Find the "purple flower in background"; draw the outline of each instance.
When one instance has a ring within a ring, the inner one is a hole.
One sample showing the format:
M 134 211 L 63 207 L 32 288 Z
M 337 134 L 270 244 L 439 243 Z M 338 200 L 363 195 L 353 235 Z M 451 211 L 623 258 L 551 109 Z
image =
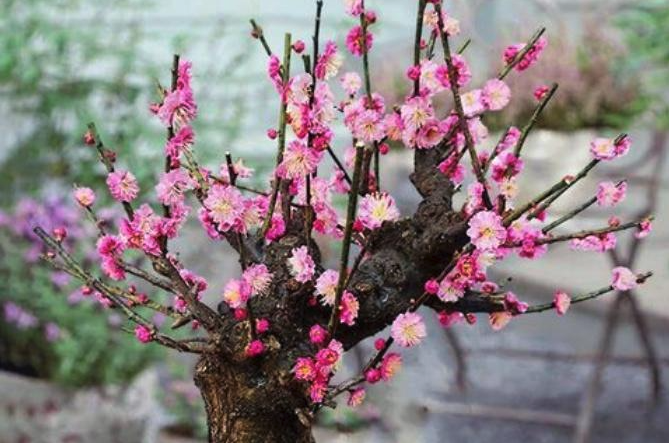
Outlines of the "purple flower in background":
M 20 317 L 21 309 L 19 306 L 12 302 L 6 302 L 4 305 L 4 315 L 5 321 L 9 323 L 13 323 Z
M 69 284 L 70 280 L 70 276 L 66 273 L 62 271 L 56 271 L 58 272 L 53 272 L 51 275 L 51 280 L 54 285 L 60 288 L 61 288 Z
M 47 341 L 51 342 L 55 342 L 57 340 L 61 337 L 61 331 L 59 327 L 55 323 L 51 322 L 50 322 L 45 325 L 44 334 L 45 337 Z

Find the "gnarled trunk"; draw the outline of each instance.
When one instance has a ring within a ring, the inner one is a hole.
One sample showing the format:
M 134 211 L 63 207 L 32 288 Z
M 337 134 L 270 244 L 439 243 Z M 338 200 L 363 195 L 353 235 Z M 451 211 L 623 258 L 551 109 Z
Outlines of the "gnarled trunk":
M 204 400 L 208 424 L 209 442 L 217 443 L 313 443 L 311 424 L 304 413 L 308 404 L 305 393 L 300 390 L 295 390 L 290 381 L 282 376 L 278 368 L 269 372 L 266 364 L 261 366 L 258 362 L 236 363 L 219 359 L 215 356 L 205 354 L 197 364 L 195 374 L 195 382 Z

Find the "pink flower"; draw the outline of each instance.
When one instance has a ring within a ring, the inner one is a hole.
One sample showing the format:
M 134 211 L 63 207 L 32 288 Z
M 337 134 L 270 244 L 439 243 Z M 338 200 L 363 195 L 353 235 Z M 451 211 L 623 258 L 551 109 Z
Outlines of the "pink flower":
M 595 159 L 606 161 L 614 159 L 625 155 L 628 153 L 631 143 L 628 136 L 624 136 L 617 144 L 615 139 L 597 138 L 591 142 L 590 151 Z
M 96 197 L 94 191 L 87 187 L 77 187 L 74 191 L 74 197 L 77 203 L 84 207 L 89 207 L 93 205 L 95 201 Z
M 608 181 L 599 183 L 597 193 L 597 203 L 599 206 L 612 207 L 616 205 L 624 199 L 626 194 L 627 186 L 626 182 L 622 182 L 618 184 Z
M 557 314 L 561 316 L 565 314 L 569 308 L 571 303 L 571 299 L 569 295 L 563 291 L 556 291 L 553 299 L 553 303 L 556 309 Z
M 427 280 L 424 285 L 424 291 L 429 294 L 436 294 L 439 290 L 439 284 L 436 280 L 433 279 Z
M 174 169 L 169 172 L 163 174 L 156 188 L 156 192 L 158 196 L 158 200 L 165 205 L 173 205 L 183 203 L 185 192 L 195 187 L 196 183 L 183 169 Z
M 111 194 L 114 199 L 121 202 L 129 202 L 135 199 L 139 192 L 139 188 L 135 176 L 131 173 L 127 171 L 116 171 L 109 174 L 106 181 Z
M 328 388 L 327 383 L 323 381 L 315 381 L 310 387 L 309 391 L 311 400 L 315 403 L 319 403 L 323 401 L 326 392 Z
M 265 351 L 265 347 L 262 341 L 257 339 L 250 342 L 245 349 L 245 353 L 247 357 L 254 357 L 260 355 Z
M 504 304 L 506 311 L 507 311 L 513 314 L 521 314 L 527 311 L 528 307 L 529 307 L 527 303 L 520 301 L 517 297 L 513 292 L 506 292 L 504 299 Z
M 443 311 L 438 313 L 438 320 L 442 327 L 447 328 L 461 322 L 465 319 L 464 315 L 460 312 L 454 311 L 456 312 L 449 312 Z
M 368 29 L 363 38 L 363 30 L 361 26 L 354 26 L 348 33 L 346 37 L 346 45 L 349 50 L 353 55 L 358 56 L 362 56 L 363 52 L 367 52 L 371 49 L 373 42 L 373 36 Z
M 328 41 L 325 45 L 323 52 L 319 57 L 318 62 L 315 67 L 315 75 L 318 79 L 327 80 L 337 75 L 337 73 L 343 62 L 342 58 L 337 51 L 337 46 L 333 41 Z
M 144 325 L 137 325 L 134 330 L 135 336 L 141 343 L 145 344 L 153 340 L 153 333 L 151 329 Z
M 463 111 L 466 116 L 473 116 L 477 114 L 480 114 L 485 111 L 486 107 L 483 96 L 483 93 L 481 89 L 475 89 L 462 95 L 462 101 Z
M 244 210 L 243 197 L 238 189 L 231 186 L 216 184 L 211 187 L 207 197 L 204 201 L 204 205 L 211 220 L 217 224 L 219 229 L 225 232 L 240 224 Z
M 502 81 L 498 79 L 492 79 L 487 81 L 483 89 L 482 100 L 487 109 L 493 111 L 497 111 L 502 109 L 510 102 L 511 92 L 508 86 Z
M 357 319 L 359 307 L 359 303 L 356 297 L 350 292 L 345 290 L 342 295 L 340 309 L 340 319 L 341 323 L 351 326 L 354 325 L 356 319 Z
M 448 276 L 442 280 L 440 284 L 436 296 L 441 300 L 445 302 L 455 302 L 460 298 L 464 296 L 465 289 L 461 282 L 455 281 L 450 277 Z
M 383 193 L 375 193 L 373 194 L 367 194 L 360 202 L 358 218 L 364 227 L 371 230 L 381 227 L 384 222 L 398 220 L 400 216 L 399 210 L 397 208 L 394 200 L 390 195 Z
M 243 307 L 251 296 L 250 288 L 245 281 L 236 279 L 231 279 L 226 284 L 223 291 L 223 300 L 233 309 L 237 309 Z
M 349 392 L 349 397 L 346 404 L 350 407 L 356 407 L 360 406 L 363 402 L 366 396 L 366 392 L 364 388 L 359 387 Z
M 162 103 L 157 110 L 157 115 L 166 127 L 177 125 L 183 126 L 188 124 L 197 115 L 197 109 L 190 83 L 191 77 L 190 70 L 192 64 L 188 61 L 181 61 L 179 66 L 178 73 L 177 88 L 173 91 L 169 91 L 165 96 Z
M 339 271 L 328 269 L 319 276 L 316 282 L 316 292 L 321 298 L 321 302 L 325 305 L 331 305 L 334 303 L 339 275 Z
M 340 78 L 340 83 L 345 92 L 350 96 L 354 96 L 362 86 L 362 81 L 360 77 L 357 73 L 353 72 L 347 72 Z
M 258 318 L 260 319 L 256 319 L 256 329 L 257 333 L 261 334 L 267 332 L 269 329 L 270 325 L 269 321 L 265 318 Z
M 378 383 L 381 379 L 381 373 L 379 369 L 375 368 L 369 368 L 365 373 L 365 379 L 368 383 L 373 384 Z
M 415 142 L 418 149 L 428 149 L 433 147 L 440 142 L 444 135 L 438 120 L 433 118 L 425 122 L 418 132 Z
M 523 71 L 527 69 L 538 60 L 538 58 L 547 45 L 547 40 L 542 36 L 514 67 L 518 71 Z M 507 64 L 511 64 L 519 53 L 526 47 L 524 43 L 508 46 L 504 52 L 504 60 Z
M 250 289 L 252 295 L 256 295 L 264 293 L 269 287 L 272 280 L 272 275 L 265 264 L 253 264 L 246 268 L 242 274 L 242 278 Z
M 511 147 L 516 145 L 521 135 L 521 131 L 518 128 L 511 126 L 507 132 L 504 137 L 496 147 L 495 151 L 499 153 L 504 151 Z
M 431 102 L 425 97 L 418 96 L 407 99 L 400 109 L 402 124 L 405 130 L 416 131 L 435 115 Z
M 361 112 L 354 121 L 353 130 L 355 137 L 367 143 L 370 143 L 381 140 L 385 134 L 385 128 L 383 115 L 373 110 L 366 110 Z
M 396 342 L 401 346 L 406 347 L 411 347 L 419 344 L 426 335 L 426 328 L 420 315 L 416 313 L 408 312 L 399 315 L 393 322 L 391 329 L 391 335 Z
M 638 286 L 637 280 L 637 276 L 629 269 L 625 267 L 617 267 L 612 270 L 613 278 L 612 284 L 613 288 L 619 291 L 628 291 L 633 289 Z
M 283 160 L 277 168 L 276 173 L 279 177 L 286 179 L 295 179 L 311 173 L 315 170 L 322 158 L 323 152 L 308 147 L 302 142 L 295 140 L 288 145 L 284 154 Z
M 506 238 L 506 231 L 502 223 L 501 217 L 493 211 L 483 211 L 476 214 L 470 219 L 467 234 L 477 249 L 484 250 L 496 249 Z
M 299 357 L 296 362 L 292 370 L 297 380 L 311 381 L 315 379 L 317 374 L 314 362 L 311 358 L 307 357 Z
M 189 126 L 184 126 L 165 144 L 165 155 L 170 157 L 172 167 L 174 168 L 179 166 L 179 159 L 183 151 L 189 148 L 194 142 L 194 134 L 192 128 Z
M 512 317 L 512 314 L 506 311 L 501 311 L 497 312 L 489 314 L 489 322 L 491 327 L 494 331 L 498 331 L 504 328 L 510 321 Z
M 470 69 L 464 58 L 465 57 L 455 54 L 452 57 L 452 62 L 457 80 L 456 83 L 461 88 L 468 84 L 472 77 Z M 437 81 L 438 79 L 444 88 L 451 89 L 451 80 L 449 75 L 448 66 L 444 64 L 438 66 L 435 74 Z
M 650 219 L 644 219 L 639 223 L 639 227 L 638 231 L 634 234 L 637 239 L 641 239 L 647 237 L 651 231 L 652 229 L 652 223 Z
M 541 101 L 549 91 L 550 89 L 549 87 L 545 85 L 540 85 L 542 86 L 537 87 L 534 92 L 533 94 L 535 98 L 537 101 Z
M 400 354 L 396 353 L 389 353 L 383 359 L 379 368 L 381 373 L 381 378 L 385 381 L 391 380 L 400 369 L 402 364 L 402 359 Z
M 320 344 L 324 343 L 327 338 L 327 330 L 321 326 L 316 324 L 310 328 L 309 335 L 311 343 Z
M 363 0 L 344 0 L 345 10 L 346 13 L 354 17 L 359 16 L 364 11 L 363 4 Z
M 309 281 L 313 278 L 315 270 L 315 265 L 313 260 L 309 253 L 307 246 L 302 246 L 297 248 L 292 249 L 292 254 L 288 261 L 289 268 L 291 274 L 298 282 L 305 283 Z
M 491 178 L 496 182 L 501 183 L 503 179 L 514 177 L 521 173 L 525 163 L 512 152 L 504 152 L 495 158 L 492 163 L 492 167 Z

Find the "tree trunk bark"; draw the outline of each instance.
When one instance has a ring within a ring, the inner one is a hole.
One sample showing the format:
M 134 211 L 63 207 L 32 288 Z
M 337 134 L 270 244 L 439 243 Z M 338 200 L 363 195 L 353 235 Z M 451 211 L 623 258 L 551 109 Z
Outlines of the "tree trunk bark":
M 253 361 L 238 363 L 223 360 L 211 355 L 204 355 L 197 364 L 194 378 L 204 400 L 207 417 L 209 441 L 213 443 L 314 443 L 311 428 L 311 423 L 303 412 L 307 410 L 308 404 L 305 392 L 301 389 L 296 390 L 289 378 L 281 377 L 278 369 L 267 371 L 267 366 Z

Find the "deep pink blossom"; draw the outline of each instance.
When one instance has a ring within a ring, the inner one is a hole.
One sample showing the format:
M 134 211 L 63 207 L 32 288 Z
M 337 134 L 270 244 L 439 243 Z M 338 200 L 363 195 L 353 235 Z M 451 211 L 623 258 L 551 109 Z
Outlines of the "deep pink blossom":
M 137 340 L 144 344 L 152 341 L 153 337 L 153 333 L 151 329 L 144 325 L 137 325 L 134 330 L 135 336 Z
M 373 42 L 373 34 L 368 30 L 363 34 L 363 30 L 361 26 L 354 26 L 348 33 L 346 37 L 346 46 L 353 55 L 358 56 L 362 56 L 363 52 L 367 52 L 371 49 Z

